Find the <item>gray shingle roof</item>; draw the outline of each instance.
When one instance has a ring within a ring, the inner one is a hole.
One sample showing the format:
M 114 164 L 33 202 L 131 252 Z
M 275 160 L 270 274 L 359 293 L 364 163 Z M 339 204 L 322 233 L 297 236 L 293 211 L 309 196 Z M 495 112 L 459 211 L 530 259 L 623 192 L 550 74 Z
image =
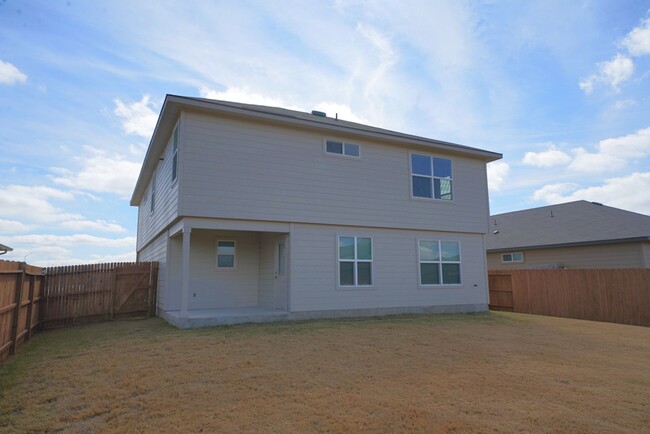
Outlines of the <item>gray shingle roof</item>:
M 5 253 L 14 250 L 10 247 L 6 246 L 2 244 L 0 244 L 0 252 Z
M 631 241 L 650 240 L 650 216 L 627 211 L 587 201 L 577 201 L 567 203 L 490 216 L 490 229 L 486 239 L 486 250 L 493 251 L 581 244 L 594 244 L 618 241 Z

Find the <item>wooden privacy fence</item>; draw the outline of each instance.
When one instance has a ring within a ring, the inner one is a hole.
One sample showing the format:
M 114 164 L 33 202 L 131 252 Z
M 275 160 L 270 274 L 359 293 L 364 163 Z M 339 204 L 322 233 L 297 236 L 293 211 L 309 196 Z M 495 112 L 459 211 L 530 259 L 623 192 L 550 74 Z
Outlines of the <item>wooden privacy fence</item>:
M 155 316 L 158 263 L 152 262 L 141 262 L 139 263 L 114 263 L 53 267 L 45 268 L 45 284 L 41 306 L 41 327 L 45 329 L 88 322 L 138 316 Z
M 41 268 L 28 265 L 23 262 L 0 261 L 0 362 L 15 353 L 17 348 L 30 339 L 34 330 L 39 324 L 39 308 L 44 279 Z
M 650 326 L 650 269 L 547 269 L 545 270 L 499 270 L 489 271 L 490 309 L 581 319 Z

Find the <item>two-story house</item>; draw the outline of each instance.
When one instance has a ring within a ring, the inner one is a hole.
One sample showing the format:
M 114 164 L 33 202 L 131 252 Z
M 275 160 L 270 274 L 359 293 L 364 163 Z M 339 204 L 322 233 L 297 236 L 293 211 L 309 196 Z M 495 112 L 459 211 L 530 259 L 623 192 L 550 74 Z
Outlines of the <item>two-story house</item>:
M 489 309 L 484 236 L 487 232 L 489 215 L 486 163 L 500 158 L 501 154 L 340 120 L 319 112 L 305 113 L 279 108 L 167 95 L 130 203 L 138 208 L 137 260 L 160 262 L 157 314 L 181 328 L 225 323 L 419 312 L 477 312 Z

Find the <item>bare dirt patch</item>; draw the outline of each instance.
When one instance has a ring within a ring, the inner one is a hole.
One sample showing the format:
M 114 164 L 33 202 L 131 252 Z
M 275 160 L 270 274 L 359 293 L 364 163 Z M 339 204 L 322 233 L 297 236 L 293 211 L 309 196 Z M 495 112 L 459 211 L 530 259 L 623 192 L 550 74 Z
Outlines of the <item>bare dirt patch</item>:
M 0 431 L 23 432 L 59 431 L 68 432 L 552 432 L 648 432 L 650 425 L 650 328 L 507 313 L 492 313 L 483 315 L 416 316 L 225 327 L 180 332 L 159 320 L 116 322 L 42 333 L 0 368 Z

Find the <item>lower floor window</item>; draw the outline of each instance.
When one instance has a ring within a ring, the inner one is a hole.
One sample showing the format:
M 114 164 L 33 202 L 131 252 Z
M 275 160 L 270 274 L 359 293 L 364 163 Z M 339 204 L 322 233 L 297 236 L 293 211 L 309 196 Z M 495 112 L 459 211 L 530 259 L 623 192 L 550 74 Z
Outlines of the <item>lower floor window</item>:
M 461 268 L 460 247 L 458 242 L 449 241 L 427 240 L 420 240 L 418 247 L 419 252 L 420 282 L 421 285 L 434 285 L 457 284 L 461 284 Z
M 513 262 L 523 262 L 524 258 L 524 256 L 522 252 L 513 252 L 515 253 L 510 253 L 502 254 L 502 262 L 506 263 Z
M 372 239 L 367 237 L 359 237 L 341 236 L 338 238 L 339 258 L 339 286 L 372 286 Z
M 226 241 L 219 240 L 217 243 L 217 268 L 226 269 L 235 269 L 236 265 L 236 245 L 235 241 Z

